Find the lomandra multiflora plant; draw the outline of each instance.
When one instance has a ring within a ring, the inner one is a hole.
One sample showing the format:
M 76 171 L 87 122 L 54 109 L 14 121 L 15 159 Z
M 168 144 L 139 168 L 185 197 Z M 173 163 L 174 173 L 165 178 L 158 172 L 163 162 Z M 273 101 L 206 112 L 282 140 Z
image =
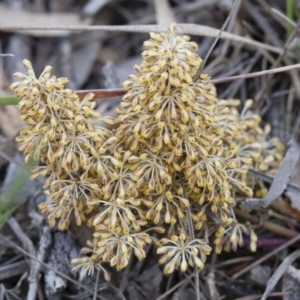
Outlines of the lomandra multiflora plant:
M 173 24 L 169 33 L 150 33 L 151 39 L 144 43 L 146 50 L 142 53 L 143 61 L 140 66 L 135 66 L 136 75 L 131 75 L 123 84 L 127 92 L 117 110 L 118 118 L 104 117 L 105 121 L 116 129 L 110 130 L 93 125 L 100 115 L 94 110 L 93 94 L 89 94 L 81 101 L 73 91 L 63 88 L 68 79 L 50 76 L 51 67 L 47 66 L 39 78 L 36 77 L 29 61 L 25 60 L 24 64 L 27 69 L 27 75 L 17 73 L 15 77 L 24 80 L 12 84 L 12 88 L 21 100 L 18 106 L 25 125 L 17 139 L 27 161 L 33 159 L 41 161 L 41 166 L 34 168 L 32 179 L 42 176 L 48 177 L 43 185 L 50 201 L 40 204 L 41 211 L 46 214 L 50 226 L 54 227 L 58 219 L 58 229 L 67 229 L 73 216 L 78 226 L 94 226 L 93 240 L 81 251 L 88 256 L 73 260 L 75 269 L 82 267 L 91 274 L 95 268 L 103 270 L 108 279 L 108 275 L 101 264 L 106 262 L 120 270 L 127 266 L 132 255 L 142 260 L 146 255 L 146 245 L 155 242 L 160 259 L 158 263 L 164 264 L 164 273 L 169 274 L 178 269 L 184 272 L 189 266 L 201 269 L 213 246 L 218 254 L 224 249 L 234 249 L 243 242 L 243 234 L 250 234 L 250 249 L 255 252 L 257 236 L 248 224 L 240 224 L 235 217 L 234 206 L 257 191 L 261 194 L 265 193 L 265 186 L 247 175 L 248 167 L 275 173 L 283 156 L 284 148 L 277 139 L 268 140 L 269 126 L 264 130 L 259 127 L 260 118 L 249 110 L 252 101 L 248 100 L 240 115 L 236 108 L 238 100 L 219 100 L 207 74 L 203 74 L 194 82 L 193 77 L 203 60 L 196 54 L 197 45 L 186 36 L 177 36 Z

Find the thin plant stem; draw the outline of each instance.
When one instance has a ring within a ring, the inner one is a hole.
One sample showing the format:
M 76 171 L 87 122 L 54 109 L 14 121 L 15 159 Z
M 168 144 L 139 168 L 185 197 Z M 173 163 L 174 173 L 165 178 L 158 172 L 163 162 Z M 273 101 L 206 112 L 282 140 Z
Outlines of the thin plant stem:
M 271 257 L 283 250 L 292 245 L 300 240 L 300 234 L 299 234 L 289 241 L 265 255 L 259 259 L 255 261 L 251 264 L 246 267 L 233 275 L 232 278 L 232 279 L 236 279 L 256 266 L 261 264 Z
M 228 23 L 232 16 L 235 12 L 240 0 L 236 0 L 234 3 L 230 12 L 218 34 L 214 40 L 206 55 L 198 69 L 195 74 L 193 78 L 194 83 L 200 76 L 209 57 L 216 44 L 219 40 L 221 36 L 221 35 Z
M 121 89 L 108 89 L 90 90 L 80 90 L 76 91 L 76 94 L 80 97 L 78 98 L 82 99 L 89 93 L 93 93 L 95 94 L 95 98 L 106 98 L 111 97 L 122 96 L 127 92 L 125 91 L 127 90 L 119 88 Z
M 235 215 L 248 221 L 252 223 L 253 224 L 258 224 L 263 228 L 266 230 L 288 238 L 294 238 L 294 237 L 299 235 L 299 232 L 295 231 L 296 230 L 289 229 L 278 224 L 273 223 L 269 221 L 260 222 L 262 221 L 257 217 L 237 208 L 234 209 Z
M 288 48 L 290 44 L 293 40 L 298 32 L 298 31 L 300 27 L 300 21 L 298 21 L 298 22 L 292 33 L 290 35 L 283 47 L 283 48 L 280 54 L 277 58 L 275 62 L 273 64 L 272 68 L 275 68 L 279 66 L 279 65 L 282 61 L 285 55 L 288 51 Z M 257 110 L 260 105 L 263 99 L 265 94 L 267 91 L 269 87 L 271 82 L 274 75 L 272 74 L 273 73 L 269 74 L 265 83 L 261 91 L 256 98 L 256 100 L 253 106 L 253 110 Z
M 44 267 L 51 270 L 58 275 L 63 278 L 69 281 L 83 289 L 87 292 L 91 294 L 93 294 L 95 293 L 83 284 L 78 281 L 73 279 L 69 276 L 60 271 L 53 268 L 44 262 L 43 261 L 39 261 L 36 257 L 32 255 L 27 251 L 23 249 L 0 233 L 0 239 L 1 239 L 27 257 L 28 257 L 33 260 L 38 262 L 39 263 Z M 96 299 L 105 300 L 102 296 L 98 295 Z
M 262 76 L 298 69 L 300 68 L 300 64 L 296 64 L 262 71 L 239 75 L 222 78 L 214 79 L 210 80 L 210 83 L 215 84 L 229 82 L 237 80 L 246 79 Z M 90 93 L 94 93 L 96 99 L 102 99 L 125 95 L 127 91 L 122 88 L 118 89 L 101 89 L 83 90 L 79 90 L 75 93 L 80 97 L 78 98 L 82 100 L 86 95 Z M 4 96 L 0 98 L 0 106 L 5 105 L 14 105 L 18 104 L 19 100 L 16 96 Z
M 188 229 L 190 237 L 193 240 L 195 240 L 195 235 L 194 231 L 193 226 L 192 216 L 190 207 L 187 207 L 186 210 L 186 214 L 188 222 Z M 195 263 L 194 270 L 195 284 L 196 296 L 196 300 L 201 300 L 200 291 L 200 290 L 199 271 L 197 266 Z M 184 198 L 188 199 L 187 198 L 187 196 L 182 174 L 181 175 L 181 184 L 183 188 L 183 192 Z
M 97 271 L 95 285 L 94 291 L 93 300 L 96 300 L 97 299 L 98 287 L 100 275 L 100 271 L 98 269 Z
M 262 71 L 245 74 L 215 79 L 210 80 L 210 83 L 215 84 L 229 82 L 237 80 L 253 78 L 255 77 L 278 73 L 282 72 L 289 71 L 300 68 L 300 64 L 293 64 L 295 65 L 291 65 Z M 82 99 L 89 93 L 94 93 L 96 99 L 99 98 L 103 99 L 118 96 L 122 96 L 126 94 L 127 90 L 126 90 L 122 88 L 118 89 L 100 89 L 86 90 L 82 90 L 76 91 L 76 94 L 80 97 L 78 98 Z M 1 103 L 1 97 L 0 99 L 0 105 Z
M 287 0 L 286 3 L 286 14 L 289 19 L 293 19 L 295 10 L 295 1 L 293 0 Z M 292 33 L 293 28 L 291 24 L 289 23 L 288 22 L 286 30 L 287 32 L 287 37 L 289 37 Z
M 199 300 L 201 300 L 200 291 L 200 290 L 199 271 L 197 266 L 196 263 L 194 267 L 195 281 L 196 299 Z M 189 206 L 186 210 L 186 213 L 188 221 L 189 234 L 190 234 L 192 240 L 196 239 L 195 238 L 193 227 L 191 211 L 190 207 Z

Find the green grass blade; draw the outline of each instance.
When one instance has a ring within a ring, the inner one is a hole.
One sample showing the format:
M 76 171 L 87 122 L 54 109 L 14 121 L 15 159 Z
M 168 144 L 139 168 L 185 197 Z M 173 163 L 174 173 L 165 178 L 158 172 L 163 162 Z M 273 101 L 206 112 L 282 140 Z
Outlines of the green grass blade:
M 25 164 L 14 180 L 4 191 L 2 195 L 0 195 L 0 228 L 4 223 L 5 221 L 15 210 L 17 208 L 24 203 L 19 203 L 14 205 L 12 204 L 14 199 L 16 195 L 22 187 L 30 174 L 30 169 L 38 163 L 35 161 L 30 161 L 29 163 Z
M 293 0 L 287 0 L 286 3 L 286 14 L 289 19 L 292 20 L 294 19 L 296 9 L 295 1 Z M 289 23 L 287 23 L 287 30 L 286 28 L 287 37 L 288 37 L 292 34 L 293 28 L 293 26 Z
M 19 99 L 16 96 L 12 95 L 9 95 L 5 96 L 1 96 L 0 99 L 0 106 L 13 105 L 17 105 L 19 103 Z

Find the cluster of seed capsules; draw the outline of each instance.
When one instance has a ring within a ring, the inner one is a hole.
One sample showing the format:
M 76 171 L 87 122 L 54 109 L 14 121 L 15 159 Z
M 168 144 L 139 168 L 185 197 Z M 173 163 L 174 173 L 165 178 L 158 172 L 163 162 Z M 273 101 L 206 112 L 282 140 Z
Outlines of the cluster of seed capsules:
M 201 63 L 201 58 L 196 54 L 197 44 L 189 41 L 189 37 L 177 35 L 173 24 L 168 33 L 150 33 L 151 39 L 144 43 L 146 50 L 142 53 L 143 61 L 140 66 L 135 66 L 136 75 L 130 75 L 123 85 L 128 90 L 117 110 L 118 118 L 104 117 L 105 123 L 116 126 L 111 130 L 95 126 L 94 122 L 100 117 L 94 109 L 93 94 L 88 94 L 82 102 L 73 91 L 63 88 L 68 79 L 50 76 L 51 67 L 47 66 L 39 78 L 35 77 L 31 64 L 26 60 L 27 75 L 15 74 L 24 81 L 13 83 L 11 87 L 20 99 L 18 107 L 25 125 L 17 139 L 27 162 L 31 159 L 40 160 L 42 165 L 34 168 L 32 178 L 46 176 L 44 187 L 50 200 L 40 205 L 41 212 L 46 213 L 50 227 L 54 227 L 58 219 L 58 229 L 65 230 L 74 215 L 77 226 L 94 226 L 93 240 L 81 251 L 87 256 L 73 260 L 75 269 L 82 267 L 90 273 L 95 269 L 102 269 L 108 279 L 108 274 L 101 264 L 106 262 L 120 270 L 126 267 L 132 254 L 142 260 L 146 255 L 145 246 L 154 242 L 161 257 L 159 262 L 164 265 L 164 273 L 169 274 L 178 269 L 186 271 L 188 266 L 202 268 L 213 246 L 218 253 L 225 249 L 236 249 L 238 244 L 242 244 L 243 234 L 249 234 L 253 252 L 257 238 L 250 226 L 238 223 L 234 213 L 235 199 L 252 196 L 253 191 L 263 196 L 266 189 L 262 183 L 246 175 L 249 167 L 265 172 L 276 173 L 284 154 L 284 147 L 278 139 L 268 139 L 269 127 L 259 128 L 260 117 L 250 112 L 251 101 L 247 101 L 244 109 L 240 114 L 237 109 L 238 100 L 219 100 L 207 74 L 202 74 L 195 83 L 192 78 Z

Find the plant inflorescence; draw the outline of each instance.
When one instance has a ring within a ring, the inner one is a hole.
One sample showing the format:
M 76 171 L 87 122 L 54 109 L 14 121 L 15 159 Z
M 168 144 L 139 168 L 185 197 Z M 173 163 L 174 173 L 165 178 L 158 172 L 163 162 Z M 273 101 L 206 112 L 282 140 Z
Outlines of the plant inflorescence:
M 168 33 L 150 33 L 151 39 L 144 43 L 146 50 L 142 53 L 143 61 L 140 66 L 135 66 L 136 75 L 130 75 L 123 85 L 128 90 L 117 110 L 118 118 L 104 117 L 105 122 L 116 127 L 112 130 L 96 127 L 93 122 L 101 117 L 94 109 L 93 94 L 89 94 L 81 101 L 73 91 L 63 88 L 68 79 L 50 76 L 51 67 L 47 66 L 39 78 L 36 77 L 29 61 L 25 60 L 24 64 L 27 69 L 27 75 L 17 73 L 16 77 L 24 80 L 12 84 L 12 88 L 21 100 L 18 106 L 25 125 L 17 139 L 27 161 L 31 159 L 40 160 L 42 165 L 34 168 L 32 178 L 47 176 L 44 186 L 50 201 L 40 204 L 41 211 L 47 214 L 49 225 L 54 227 L 58 218 L 58 228 L 62 230 L 68 228 L 71 216 L 75 216 L 76 225 L 94 226 L 93 240 L 81 251 L 88 256 L 73 260 L 75 268 L 84 267 L 89 273 L 96 269 L 103 269 L 102 263 L 106 262 L 120 270 L 126 267 L 133 253 L 140 260 L 146 256 L 145 245 L 155 242 L 160 263 L 165 265 L 164 272 L 169 275 L 176 269 L 187 270 L 188 266 L 202 268 L 213 246 L 218 254 L 224 249 L 234 249 L 243 242 L 243 234 L 250 234 L 250 249 L 255 252 L 257 237 L 250 225 L 239 223 L 233 210 L 236 203 L 255 193 L 263 196 L 267 190 L 263 184 L 246 174 L 249 167 L 265 172 L 276 172 L 283 156 L 284 148 L 278 139 L 268 139 L 270 128 L 260 129 L 260 117 L 250 111 L 251 100 L 247 101 L 241 113 L 237 111 L 238 100 L 221 100 L 217 98 L 216 91 L 207 74 L 202 74 L 195 83 L 192 78 L 201 63 L 201 58 L 196 54 L 197 44 L 189 41 L 189 37 L 176 35 L 174 24 Z

